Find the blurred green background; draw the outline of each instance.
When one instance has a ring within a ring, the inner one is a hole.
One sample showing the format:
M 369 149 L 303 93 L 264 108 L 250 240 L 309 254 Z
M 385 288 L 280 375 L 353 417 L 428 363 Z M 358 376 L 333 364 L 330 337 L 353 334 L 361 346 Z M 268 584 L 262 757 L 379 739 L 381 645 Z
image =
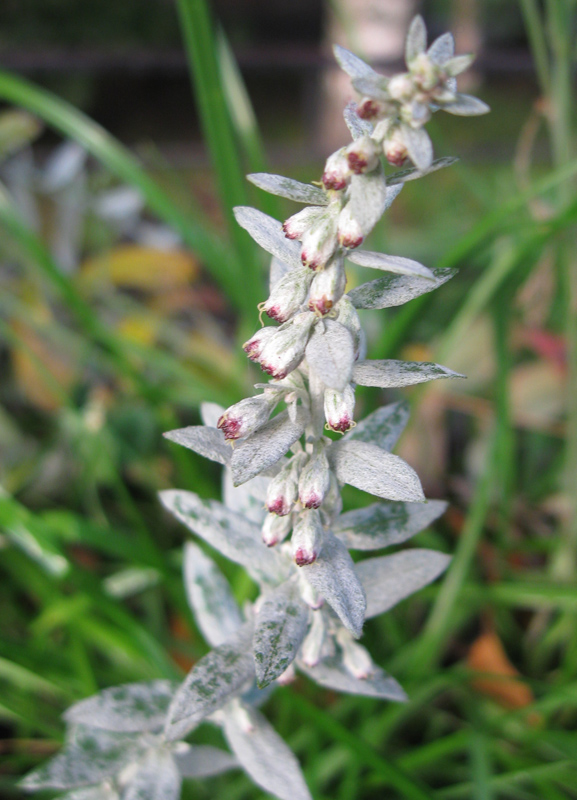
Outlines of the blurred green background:
M 248 185 L 243 174 L 267 168 L 303 180 L 316 180 L 331 149 L 334 68 L 326 43 L 332 38 L 375 56 L 366 28 L 389 21 L 400 30 L 414 9 L 409 1 L 257 3 L 253 0 L 144 0 L 120 3 L 79 0 L 3 0 L 0 9 L 0 472 L 0 794 L 17 798 L 16 778 L 57 750 L 64 730 L 59 717 L 69 703 L 112 684 L 181 674 L 207 650 L 186 608 L 180 575 L 180 548 L 186 533 L 161 511 L 155 492 L 175 486 L 218 497 L 220 468 L 162 439 L 162 431 L 197 422 L 202 399 L 229 404 L 250 393 L 261 373 L 247 364 L 239 345 L 258 325 L 256 303 L 266 298 L 266 258 L 232 220 L 231 206 L 250 203 L 279 218 L 295 210 Z M 370 357 L 436 360 L 470 376 L 463 384 L 406 390 L 414 415 L 397 451 L 419 471 L 428 496 L 450 498 L 451 508 L 435 528 L 419 535 L 416 543 L 455 554 L 446 578 L 367 625 L 364 640 L 376 661 L 400 679 L 412 699 L 403 707 L 322 691 L 302 678 L 270 699 L 265 713 L 298 754 L 315 800 L 370 798 L 545 798 L 577 798 L 577 327 L 575 75 L 577 4 L 572 0 L 432 0 L 413 6 L 425 16 L 431 36 L 453 29 L 461 52 L 473 47 L 481 53 L 466 87 L 491 104 L 492 114 L 475 120 L 437 115 L 430 126 L 437 156 L 458 155 L 459 164 L 407 186 L 372 236 L 372 248 L 416 258 L 431 267 L 458 266 L 459 275 L 436 292 L 399 309 L 364 313 Z M 184 798 L 262 798 L 245 776 L 234 774 L 185 786 Z M 219 561 L 242 601 L 255 590 L 239 567 Z M 400 393 L 359 390 L 358 417 Z M 397 62 L 394 44 L 375 59 L 385 67 Z M 218 733 L 201 727 L 194 740 L 213 741 Z M 370 501 L 348 489 L 347 506 Z M 359 271 L 350 275 L 351 284 L 368 278 Z

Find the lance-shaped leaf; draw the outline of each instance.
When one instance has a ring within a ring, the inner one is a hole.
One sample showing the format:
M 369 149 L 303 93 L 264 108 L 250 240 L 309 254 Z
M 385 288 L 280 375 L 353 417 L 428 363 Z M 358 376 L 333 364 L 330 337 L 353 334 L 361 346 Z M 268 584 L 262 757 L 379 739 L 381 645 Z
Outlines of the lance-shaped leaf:
M 433 280 L 412 276 L 398 276 L 388 275 L 361 285 L 351 291 L 348 295 L 356 308 L 371 309 L 379 309 L 401 305 L 421 295 L 429 292 L 439 287 L 455 275 L 457 271 L 449 268 L 432 270 Z
M 190 426 L 185 428 L 179 429 L 164 433 L 164 437 L 196 452 L 205 457 L 224 465 L 230 463 L 232 453 L 230 445 L 226 443 L 222 432 L 214 428 L 202 426 Z
M 127 784 L 122 795 L 122 800 L 179 800 L 181 787 L 181 775 L 171 753 L 165 748 L 155 748 L 149 750 L 140 762 L 136 771 Z
M 102 785 L 81 788 L 68 792 L 64 795 L 59 796 L 59 800 L 120 800 L 120 796 L 116 790 L 106 783 L 100 784 Z
M 374 252 L 361 250 L 354 250 L 347 253 L 347 258 L 354 263 L 360 266 L 391 272 L 404 275 L 421 277 L 430 280 L 434 280 L 434 274 L 425 266 L 411 259 Z
M 408 31 L 405 47 L 405 59 L 408 66 L 417 56 L 425 51 L 427 43 L 427 33 L 424 21 L 421 15 L 418 15 L 413 18 Z
M 439 159 L 434 160 L 427 169 L 421 170 L 415 167 L 409 167 L 387 176 L 387 185 L 391 187 L 400 183 L 404 183 L 408 181 L 415 180 L 443 168 L 450 166 L 459 160 L 453 157 L 444 157 Z
M 302 435 L 308 420 L 308 414 L 302 406 L 297 406 L 293 420 L 286 410 L 272 418 L 256 432 L 234 448 L 231 462 L 231 466 L 234 485 L 237 486 L 253 478 L 277 462 Z
M 407 501 L 421 501 L 425 500 L 418 476 L 412 468 L 399 457 L 385 451 L 373 444 L 351 440 L 351 441 L 335 442 L 328 447 L 327 455 L 339 481 L 349 484 L 384 499 Z
M 409 406 L 406 401 L 400 401 L 380 408 L 369 415 L 344 436 L 342 441 L 348 441 L 353 440 L 371 443 L 389 452 L 393 449 L 408 421 L 410 412 Z
M 327 531 L 324 537 L 322 550 L 318 558 L 311 564 L 300 567 L 305 578 L 322 597 L 327 601 L 346 627 L 356 638 L 360 637 L 365 616 L 365 599 L 364 592 L 355 571 L 355 566 L 345 546 L 331 533 Z
M 314 328 L 307 345 L 305 355 L 309 366 L 326 386 L 340 392 L 344 391 L 351 379 L 354 360 L 354 343 L 350 331 L 344 326 L 333 320 L 327 319 L 318 323 Z
M 407 699 L 405 692 L 395 679 L 388 675 L 378 667 L 368 678 L 359 679 L 353 676 L 342 663 L 340 656 L 336 655 L 332 657 L 324 659 L 314 667 L 308 667 L 299 661 L 298 668 L 312 680 L 321 686 L 340 692 L 402 702 Z
M 263 547 L 260 529 L 248 520 L 215 501 L 201 499 L 195 493 L 179 490 L 168 490 L 160 493 L 160 498 L 164 506 L 191 530 L 229 559 L 244 566 L 252 577 L 258 581 L 266 580 L 273 581 L 282 580 L 285 574 L 285 565 L 279 552 Z
M 368 360 L 356 363 L 353 370 L 353 381 L 359 385 L 385 388 L 402 387 L 437 379 L 450 378 L 464 378 L 465 376 L 438 364 L 430 362 L 407 362 L 396 360 Z
M 272 194 L 302 203 L 314 205 L 328 205 L 328 198 L 326 192 L 322 189 L 309 184 L 304 184 L 298 181 L 280 175 L 264 173 L 254 173 L 247 175 L 247 179 L 260 188 Z
M 251 651 L 252 637 L 252 623 L 246 623 L 240 631 L 228 642 L 212 650 L 195 665 L 177 692 L 169 709 L 165 735 L 170 741 L 182 738 L 204 719 L 242 692 L 255 677 L 254 659 Z
M 424 128 L 415 129 L 406 124 L 402 124 L 401 128 L 403 140 L 408 152 L 409 156 L 415 165 L 421 172 L 429 169 L 432 163 L 433 157 L 433 149 L 432 142 L 428 134 Z
M 204 554 L 201 549 L 191 542 L 186 542 L 184 550 L 184 569 L 185 591 L 199 627 L 206 641 L 213 647 L 219 646 L 231 638 L 243 626 L 240 611 L 226 579 L 211 559 Z
M 131 683 L 105 689 L 96 695 L 76 703 L 65 712 L 64 719 L 69 723 L 78 724 L 120 732 L 137 732 L 152 731 L 161 729 L 165 721 L 167 710 L 179 684 L 168 680 L 157 680 L 144 683 Z
M 349 199 L 348 206 L 354 219 L 359 223 L 364 237 L 368 236 L 375 224 L 391 204 L 402 188 L 402 184 L 387 187 L 383 170 L 380 167 L 372 172 L 362 175 L 353 175 L 349 187 Z
M 287 239 L 284 234 L 281 223 L 273 218 L 251 207 L 240 206 L 233 209 L 237 221 L 263 249 L 293 267 L 302 268 L 300 257 L 301 243 Z
M 430 59 L 438 65 L 443 66 L 454 54 L 454 39 L 451 33 L 443 34 L 433 41 L 427 52 Z
M 341 68 L 353 79 L 363 78 L 372 79 L 376 81 L 380 80 L 384 77 L 377 73 L 365 62 L 357 56 L 345 48 L 339 45 L 333 45 L 333 51 L 336 59 Z
M 100 729 L 80 726 L 73 729 L 71 738 L 59 754 L 26 776 L 20 784 L 22 788 L 27 790 L 75 788 L 99 783 L 113 776 L 129 763 L 139 756 L 143 748 L 141 742 L 134 736 Z
M 175 761 L 182 777 L 189 778 L 201 778 L 210 777 L 240 767 L 237 759 L 229 753 L 218 748 L 210 746 L 202 746 L 193 745 L 183 752 L 179 749 L 174 755 Z
M 355 140 L 363 136 L 372 134 L 373 126 L 369 121 L 361 119 L 358 115 L 357 110 L 357 105 L 353 102 L 349 102 L 346 106 L 343 113 L 345 122 L 353 139 Z
M 260 603 L 255 622 L 253 646 L 258 687 L 263 688 L 281 675 L 293 661 L 307 631 L 309 614 L 309 609 L 302 600 L 296 583 L 286 582 L 263 598 Z
M 486 103 L 473 96 L 465 94 L 458 94 L 455 102 L 443 106 L 443 110 L 454 115 L 463 116 L 472 116 L 481 115 L 489 112 L 490 108 Z
M 368 559 L 357 565 L 357 571 L 367 596 L 367 604 L 366 619 L 382 614 L 404 599 L 436 579 L 447 567 L 450 562 L 450 556 L 436 551 L 421 549 L 410 549 L 388 556 Z
M 335 521 L 333 529 L 336 536 L 350 549 L 363 550 L 372 550 L 399 544 L 407 540 L 427 527 L 447 509 L 447 502 L 429 499 L 426 503 L 409 503 L 397 502 L 379 503 L 344 513 Z
M 227 713 L 225 717 L 224 730 L 227 741 L 244 769 L 256 784 L 269 793 L 282 800 L 312 800 L 302 774 L 298 761 L 286 744 L 262 715 L 254 709 L 243 707 L 246 714 L 245 721 L 236 713 Z

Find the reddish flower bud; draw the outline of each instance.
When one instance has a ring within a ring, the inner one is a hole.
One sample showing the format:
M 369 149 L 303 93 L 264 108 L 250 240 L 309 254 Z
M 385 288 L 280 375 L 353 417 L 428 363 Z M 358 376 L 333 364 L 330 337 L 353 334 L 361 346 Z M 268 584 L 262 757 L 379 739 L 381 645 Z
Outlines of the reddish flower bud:
M 346 277 L 343 260 L 342 256 L 336 256 L 324 269 L 316 274 L 311 286 L 308 304 L 309 309 L 318 315 L 323 316 L 329 313 L 338 302 L 344 293 L 346 286 Z
M 304 312 L 293 318 L 293 320 L 275 331 L 275 335 L 268 340 L 262 350 L 259 361 L 261 368 L 268 374 L 277 379 L 283 379 L 299 365 L 303 358 L 310 331 L 316 317 L 308 312 Z
M 333 154 L 327 159 L 322 177 L 322 182 L 326 190 L 344 190 L 347 186 L 350 180 L 351 174 L 351 170 L 345 154 L 345 148 L 342 148 Z
M 270 482 L 267 489 L 266 506 L 270 513 L 280 516 L 285 516 L 291 512 L 297 499 L 298 491 L 298 484 L 296 472 L 297 468 L 297 462 L 301 460 L 297 456 L 281 469 L 281 470 Z
M 281 323 L 286 322 L 298 311 L 305 301 L 313 276 L 309 269 L 296 269 L 289 272 L 275 284 L 268 299 L 262 306 L 269 317 Z
M 323 444 L 319 444 L 300 473 L 298 485 L 299 500 L 303 506 L 308 509 L 316 509 L 320 507 L 329 489 L 330 481 L 330 470 Z
M 325 264 L 330 260 L 337 247 L 337 223 L 339 206 L 335 205 L 327 210 L 323 216 L 318 219 L 316 223 L 307 230 L 302 237 L 302 243 L 301 260 L 304 265 L 314 271 L 324 268 Z
M 378 163 L 378 154 L 377 145 L 370 136 L 366 135 L 358 138 L 346 148 L 346 155 L 349 166 L 352 172 L 357 175 L 369 172 L 375 169 Z
M 234 440 L 248 436 L 267 422 L 273 409 L 278 401 L 278 393 L 270 392 L 264 394 L 245 399 L 227 409 L 217 422 L 217 428 L 222 430 L 226 440 Z
M 326 389 L 324 395 L 324 409 L 327 428 L 337 432 L 344 433 L 350 429 L 354 424 L 353 418 L 355 402 L 355 393 L 350 383 L 342 393 L 332 389 Z
M 258 362 L 263 348 L 266 342 L 277 332 L 277 328 L 273 327 L 263 327 L 254 334 L 251 339 L 246 342 L 243 346 L 243 348 L 248 357 L 251 361 Z
M 313 563 L 318 557 L 321 551 L 324 531 L 318 510 L 313 509 L 301 513 L 294 527 L 291 542 L 294 558 L 297 566 L 304 566 Z
M 321 206 L 309 206 L 288 218 L 283 224 L 283 230 L 287 238 L 292 239 L 301 239 L 305 233 L 325 212 L 325 207 Z
M 359 247 L 362 243 L 364 239 L 363 231 L 359 222 L 352 215 L 349 205 L 347 205 L 341 212 L 338 219 L 338 241 L 344 248 L 353 249 Z
M 264 544 L 268 547 L 272 547 L 282 542 L 287 537 L 291 530 L 292 526 L 292 515 L 283 516 L 281 517 L 274 514 L 268 514 L 264 521 L 262 529 L 262 537 Z

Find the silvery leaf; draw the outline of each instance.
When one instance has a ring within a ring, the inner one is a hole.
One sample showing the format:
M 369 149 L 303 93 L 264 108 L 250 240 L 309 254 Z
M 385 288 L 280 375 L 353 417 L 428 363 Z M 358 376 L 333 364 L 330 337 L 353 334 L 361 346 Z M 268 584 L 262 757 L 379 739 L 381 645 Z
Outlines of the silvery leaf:
M 204 426 L 216 429 L 219 417 L 225 412 L 225 408 L 214 402 L 202 402 L 200 408 L 201 418 Z
M 377 667 L 374 673 L 366 679 L 360 679 L 355 677 L 345 668 L 339 656 L 335 655 L 331 658 L 323 659 L 317 666 L 309 667 L 299 662 L 298 669 L 319 685 L 340 692 L 396 701 L 403 701 L 407 700 L 406 694 L 396 680 Z
M 336 59 L 341 68 L 353 79 L 362 78 L 372 78 L 376 80 L 383 78 L 378 74 L 372 68 L 361 59 L 345 48 L 338 45 L 333 45 L 333 51 Z
M 74 788 L 99 783 L 113 776 L 140 754 L 142 747 L 140 743 L 135 737 L 115 732 L 105 731 L 101 729 L 79 726 L 72 731 L 72 737 L 61 752 L 37 769 L 27 775 L 20 784 L 21 788 L 28 790 Z
M 291 419 L 287 411 L 282 412 L 270 420 L 257 431 L 235 447 L 232 455 L 231 466 L 234 485 L 237 486 L 251 479 L 276 463 L 303 434 L 308 418 L 307 411 L 301 406 L 296 407 L 296 419 Z
M 76 179 L 84 169 L 87 158 L 87 151 L 75 142 L 71 141 L 66 141 L 54 150 L 46 163 L 40 183 L 40 190 L 46 193 L 52 193 L 60 191 Z
M 328 205 L 328 198 L 326 192 L 321 188 L 308 184 L 304 184 L 298 181 L 283 176 L 265 173 L 254 173 L 247 175 L 247 179 L 260 188 L 272 194 L 303 203 L 315 205 Z
M 340 392 L 344 391 L 351 378 L 354 359 L 354 343 L 350 331 L 344 326 L 334 320 L 324 319 L 315 326 L 307 344 L 305 355 L 310 368 L 327 387 Z
M 423 19 L 419 14 L 412 19 L 407 36 L 405 48 L 405 59 L 408 66 L 418 55 L 425 51 L 427 43 L 427 33 L 425 24 Z
M 222 488 L 224 504 L 230 509 L 242 515 L 260 527 L 267 513 L 265 505 L 266 495 L 269 479 L 260 475 L 237 487 L 234 486 L 230 469 L 223 470 Z
M 446 510 L 448 503 L 437 500 L 429 500 L 424 503 L 415 503 L 393 502 L 373 504 L 367 507 L 353 510 L 340 515 L 333 525 L 333 532 L 348 548 L 358 550 L 373 550 L 400 544 L 426 528 Z
M 213 647 L 219 646 L 231 638 L 242 627 L 242 618 L 237 604 L 226 579 L 211 559 L 204 554 L 201 549 L 191 542 L 186 542 L 184 550 L 184 573 L 185 589 L 189 603 L 199 627 L 206 641 Z
M 454 40 L 451 33 L 445 33 L 433 41 L 427 52 L 430 59 L 438 65 L 443 66 L 447 60 L 453 57 L 454 53 Z
M 239 767 L 237 759 L 226 751 L 211 746 L 195 745 L 189 747 L 185 752 L 178 751 L 174 754 L 174 758 L 182 777 L 189 778 L 204 778 L 213 776 Z
M 339 481 L 349 484 L 384 499 L 407 501 L 424 501 L 424 495 L 417 475 L 414 470 L 399 457 L 387 452 L 372 444 L 351 440 L 353 441 L 334 442 L 328 448 L 327 455 Z
M 164 437 L 192 450 L 205 457 L 224 465 L 229 464 L 232 453 L 231 446 L 227 444 L 221 431 L 214 428 L 199 426 L 190 426 L 185 428 L 179 429 L 164 433 Z
M 270 267 L 269 284 L 269 291 L 272 291 L 275 285 L 290 271 L 292 267 L 274 256 L 273 256 Z
M 59 800 L 120 800 L 119 794 L 110 786 L 105 783 L 97 786 L 92 786 L 79 789 L 68 792 L 64 795 L 59 796 Z
M 373 309 L 379 309 L 401 305 L 421 295 L 436 289 L 455 275 L 457 270 L 449 269 L 434 269 L 433 274 L 433 280 L 418 277 L 404 276 L 386 276 L 361 285 L 350 292 L 349 296 L 356 308 Z
M 398 194 L 402 185 L 387 187 L 383 170 L 381 166 L 368 174 L 352 176 L 349 188 L 349 198 L 348 205 L 352 215 L 359 224 L 365 237 L 369 234 L 376 223 Z
M 392 555 L 368 559 L 356 565 L 358 574 L 367 596 L 367 619 L 384 613 L 402 600 L 425 586 L 437 578 L 447 567 L 451 559 L 448 555 L 436 551 L 423 549 L 409 549 Z
M 361 77 L 352 79 L 353 86 L 358 93 L 362 95 L 368 95 L 374 100 L 387 102 L 390 98 L 387 91 L 388 79 L 384 76 L 374 72 L 371 76 Z
M 361 119 L 357 113 L 357 105 L 353 102 L 349 102 L 345 108 L 343 114 L 345 122 L 353 139 L 355 140 L 363 136 L 372 134 L 373 126 L 369 121 Z
M 347 258 L 354 263 L 360 266 L 387 271 L 403 275 L 419 277 L 431 280 L 434 280 L 434 275 L 427 267 L 411 259 L 374 252 L 361 250 L 354 250 L 347 253 Z
M 356 440 L 370 443 L 390 452 L 398 440 L 408 421 L 410 410 L 406 401 L 400 401 L 380 408 L 361 421 L 350 431 L 344 436 L 342 441 Z
M 391 187 L 398 184 L 417 179 L 443 168 L 450 166 L 459 160 L 453 157 L 443 157 L 432 162 L 429 168 L 424 170 L 420 170 L 415 167 L 410 167 L 396 172 L 387 177 L 387 185 Z
M 165 728 L 165 734 L 168 740 L 184 738 L 196 725 L 241 692 L 254 678 L 255 672 L 253 655 L 251 651 L 252 635 L 252 622 L 245 624 L 230 641 L 214 649 L 197 662 L 178 690 L 168 712 L 168 721 Z
M 160 498 L 165 507 L 179 519 L 182 523 L 229 559 L 242 565 L 256 581 L 268 580 L 272 581 L 281 580 L 285 574 L 285 567 L 280 553 L 263 546 L 260 529 L 248 520 L 232 511 L 216 501 L 200 499 L 195 493 L 180 490 L 167 490 L 160 493 Z
M 244 769 L 256 784 L 269 793 L 282 800 L 312 800 L 301 773 L 300 765 L 291 750 L 263 716 L 257 710 L 245 708 L 249 723 L 244 725 L 237 715 L 228 712 L 225 717 L 224 730 L 227 741 Z
M 454 77 L 460 74 L 469 68 L 476 57 L 472 54 L 466 54 L 453 57 L 447 60 L 444 66 L 444 70 L 446 74 Z
M 491 107 L 476 97 L 465 94 L 458 94 L 456 102 L 447 104 L 441 107 L 450 114 L 461 116 L 472 116 L 481 115 L 489 112 Z
M 260 603 L 256 617 L 253 644 L 257 681 L 259 687 L 263 688 L 281 675 L 293 661 L 307 631 L 309 614 L 309 609 L 302 600 L 296 583 L 286 582 L 267 595 Z
M 281 223 L 273 218 L 251 207 L 240 206 L 234 208 L 234 214 L 239 225 L 244 228 L 259 245 L 268 252 L 293 267 L 302 267 L 300 256 L 301 247 L 299 242 L 290 240 L 285 237 Z
M 365 614 L 365 599 L 363 591 L 355 571 L 353 562 L 345 546 L 331 533 L 327 531 L 324 537 L 322 551 L 314 563 L 300 567 L 305 578 L 320 595 L 327 601 L 346 627 L 357 638 L 361 635 Z
M 353 372 L 353 381 L 359 385 L 386 388 L 392 388 L 408 386 L 436 379 L 451 378 L 464 378 L 464 376 L 438 364 L 430 362 L 407 362 L 396 360 L 365 360 L 354 365 Z
M 417 168 L 421 171 L 428 170 L 432 164 L 433 156 L 433 149 L 431 140 L 428 134 L 424 128 L 414 129 L 408 125 L 402 124 L 401 129 L 404 142 L 408 152 L 409 156 Z
M 167 710 L 179 684 L 168 680 L 157 680 L 149 682 L 126 684 L 108 688 L 93 696 L 76 703 L 65 712 L 64 717 L 67 723 L 78 724 L 117 732 L 134 733 L 161 729 L 164 723 Z
M 181 781 L 181 776 L 172 754 L 164 748 L 151 748 L 144 756 L 140 762 L 137 770 L 126 785 L 122 795 L 122 800 L 176 800 L 180 799 Z

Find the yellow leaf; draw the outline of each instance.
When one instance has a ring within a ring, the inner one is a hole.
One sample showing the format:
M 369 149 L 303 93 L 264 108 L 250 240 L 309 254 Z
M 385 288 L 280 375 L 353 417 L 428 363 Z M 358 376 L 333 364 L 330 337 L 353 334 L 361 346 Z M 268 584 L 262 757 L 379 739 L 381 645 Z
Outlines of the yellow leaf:
M 199 268 L 196 260 L 191 254 L 177 250 L 170 251 L 133 245 L 122 245 L 104 254 L 83 262 L 80 273 L 80 280 L 90 288 L 100 285 L 111 284 L 117 286 L 157 292 L 188 284 L 198 276 Z
M 486 673 L 486 677 L 482 675 L 471 680 L 473 687 L 480 693 L 490 697 L 503 707 L 509 709 L 523 708 L 533 703 L 534 697 L 530 687 L 521 679 L 520 674 L 510 661 L 500 639 L 495 632 L 487 632 L 480 635 L 471 646 L 467 658 L 468 667 L 478 673 Z

